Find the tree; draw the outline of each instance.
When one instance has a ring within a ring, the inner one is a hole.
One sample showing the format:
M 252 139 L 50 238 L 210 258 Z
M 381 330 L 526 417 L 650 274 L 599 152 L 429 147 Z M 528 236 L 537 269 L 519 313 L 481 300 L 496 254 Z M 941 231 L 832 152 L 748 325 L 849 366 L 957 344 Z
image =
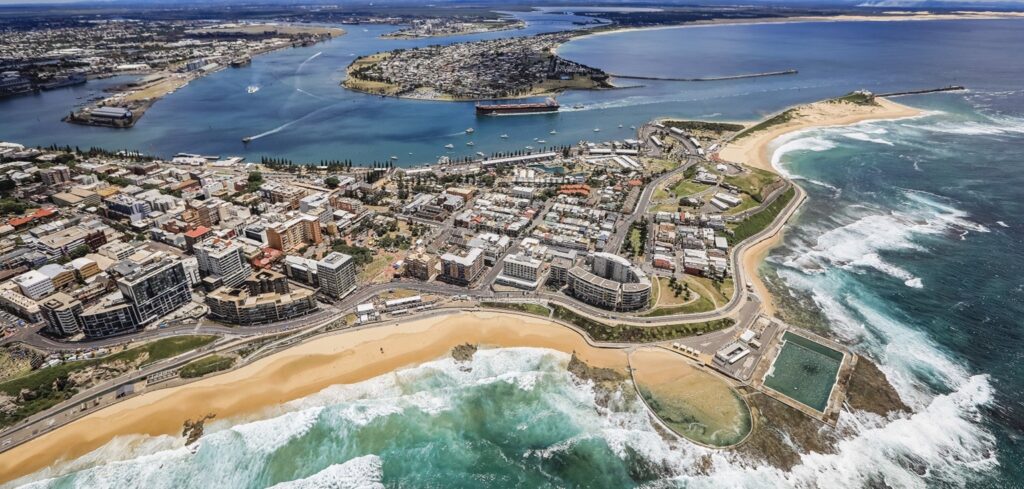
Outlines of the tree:
M 324 183 L 328 188 L 333 189 L 337 188 L 340 183 L 339 179 L 335 176 L 331 176 L 324 179 Z

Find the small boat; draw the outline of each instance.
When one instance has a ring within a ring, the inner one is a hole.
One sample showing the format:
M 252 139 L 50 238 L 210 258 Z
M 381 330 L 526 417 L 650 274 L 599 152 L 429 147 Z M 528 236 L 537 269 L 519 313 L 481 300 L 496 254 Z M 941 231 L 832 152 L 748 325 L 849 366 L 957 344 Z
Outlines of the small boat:
M 470 141 L 465 144 L 468 146 L 474 146 L 475 143 L 472 141 Z
M 551 130 L 549 134 L 553 135 L 557 134 L 557 131 L 555 130 Z
M 251 137 L 243 137 L 242 140 L 243 143 L 248 143 L 252 141 L 254 139 Z
M 596 128 L 592 131 L 596 132 L 600 132 L 600 128 Z
M 397 156 L 393 155 L 389 158 L 393 160 L 397 160 L 400 158 Z
M 538 138 L 533 138 L 533 141 L 537 141 L 540 139 Z
M 525 149 L 530 150 L 534 149 L 533 148 L 532 146 L 525 146 Z
M 453 149 L 454 147 L 454 145 L 450 143 L 443 146 L 447 149 Z
M 506 134 L 502 134 L 501 133 L 500 138 L 505 139 L 507 139 L 509 136 Z
M 636 126 L 632 126 L 631 124 L 630 129 L 631 129 L 635 130 L 636 128 Z
M 618 128 L 622 128 L 624 127 L 621 123 L 620 125 L 619 123 Z
M 252 94 L 258 92 L 261 88 L 255 85 L 251 85 L 247 87 L 247 93 Z
M 541 139 L 536 142 L 540 144 L 545 144 L 547 143 L 546 140 Z
M 465 131 L 466 134 L 471 134 L 475 132 L 475 129 L 473 128 L 467 128 Z
M 486 156 L 486 154 L 478 151 L 476 154 L 477 155 L 482 158 L 485 158 Z
M 574 107 L 572 108 L 577 109 L 581 109 L 585 107 L 581 104 L 576 104 L 572 106 Z

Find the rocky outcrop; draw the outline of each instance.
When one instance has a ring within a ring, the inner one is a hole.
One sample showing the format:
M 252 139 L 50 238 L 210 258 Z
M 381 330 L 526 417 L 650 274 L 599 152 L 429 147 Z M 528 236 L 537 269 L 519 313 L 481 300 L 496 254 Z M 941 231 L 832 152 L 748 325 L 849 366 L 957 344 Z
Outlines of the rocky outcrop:
M 215 418 L 215 414 L 207 414 L 207 415 L 196 420 L 186 420 L 183 426 L 182 436 L 186 437 L 186 446 L 193 444 L 203 436 L 205 421 Z
M 477 345 L 467 343 L 465 344 L 456 346 L 452 350 L 451 355 L 456 361 L 463 362 L 468 362 L 472 361 L 474 355 L 478 349 Z

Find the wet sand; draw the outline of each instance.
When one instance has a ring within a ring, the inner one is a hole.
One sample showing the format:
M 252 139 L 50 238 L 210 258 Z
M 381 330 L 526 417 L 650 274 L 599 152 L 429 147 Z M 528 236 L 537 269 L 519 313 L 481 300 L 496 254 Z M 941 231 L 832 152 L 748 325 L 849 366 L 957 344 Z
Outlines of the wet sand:
M 649 405 L 668 426 L 681 435 L 700 444 L 715 446 L 728 446 L 740 442 L 750 431 L 750 413 L 746 405 L 726 382 L 707 372 L 693 367 L 682 355 L 659 348 L 641 348 L 630 354 L 630 363 L 637 388 L 653 397 L 654 402 L 648 398 Z
M 503 313 L 473 312 L 417 320 L 331 335 L 312 340 L 233 371 L 181 386 L 155 391 L 118 403 L 3 453 L 0 457 L 0 481 L 7 481 L 35 472 L 58 461 L 76 458 L 102 446 L 116 436 L 125 434 L 180 435 L 184 421 L 213 413 L 219 419 L 257 412 L 261 409 L 313 394 L 331 385 L 355 383 L 447 356 L 453 347 L 467 343 L 488 347 L 537 347 L 575 353 L 592 367 L 613 368 L 625 375 L 627 363 L 625 350 L 593 347 L 573 330 L 544 319 Z

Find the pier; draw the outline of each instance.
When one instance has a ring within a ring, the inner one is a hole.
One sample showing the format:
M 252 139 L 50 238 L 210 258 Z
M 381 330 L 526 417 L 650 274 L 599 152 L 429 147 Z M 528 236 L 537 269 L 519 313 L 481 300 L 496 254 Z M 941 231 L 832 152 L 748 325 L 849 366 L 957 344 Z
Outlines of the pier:
M 726 76 L 714 77 L 692 78 L 666 77 L 640 76 L 617 74 L 609 73 L 610 77 L 625 79 L 668 81 L 696 82 L 719 81 L 743 79 L 797 74 L 799 70 L 793 69 L 788 70 L 769 72 L 745 74 Z
M 951 86 L 936 88 L 916 90 L 909 91 L 893 92 L 874 95 L 877 97 L 892 97 L 910 95 L 924 94 L 941 92 L 958 91 L 966 90 L 966 87 L 957 85 L 951 85 Z

